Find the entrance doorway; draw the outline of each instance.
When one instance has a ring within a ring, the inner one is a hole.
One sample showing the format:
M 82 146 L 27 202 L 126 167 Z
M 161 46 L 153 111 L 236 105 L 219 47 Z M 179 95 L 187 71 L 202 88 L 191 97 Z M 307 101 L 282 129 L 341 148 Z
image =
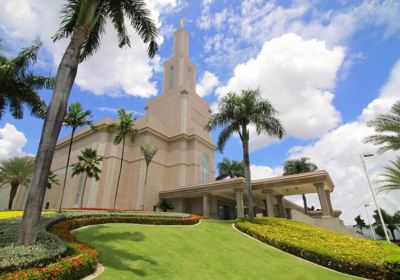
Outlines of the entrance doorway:
M 225 220 L 229 220 L 233 219 L 234 214 L 234 210 L 232 206 L 228 204 L 222 203 L 218 203 L 218 214 L 219 218 Z

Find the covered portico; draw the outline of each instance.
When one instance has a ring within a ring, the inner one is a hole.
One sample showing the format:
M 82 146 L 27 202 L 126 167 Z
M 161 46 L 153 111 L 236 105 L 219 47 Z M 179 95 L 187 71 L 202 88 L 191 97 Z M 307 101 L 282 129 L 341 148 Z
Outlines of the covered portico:
M 252 193 L 255 213 L 259 215 L 291 218 L 293 210 L 304 213 L 303 208 L 285 199 L 285 197 L 295 195 L 313 193 L 317 193 L 320 202 L 321 210 L 306 214 L 315 218 L 338 216 L 341 211 L 334 211 L 331 204 L 330 193 L 334 190 L 334 185 L 329 175 L 325 170 L 312 172 L 264 179 L 252 181 Z M 247 203 L 248 199 L 244 178 L 234 178 L 232 179 L 217 181 L 205 184 L 169 190 L 160 192 L 160 197 L 172 201 L 175 207 L 175 211 L 190 212 L 203 215 L 204 217 L 215 218 L 244 218 L 247 212 Z M 227 209 L 231 206 L 231 210 Z

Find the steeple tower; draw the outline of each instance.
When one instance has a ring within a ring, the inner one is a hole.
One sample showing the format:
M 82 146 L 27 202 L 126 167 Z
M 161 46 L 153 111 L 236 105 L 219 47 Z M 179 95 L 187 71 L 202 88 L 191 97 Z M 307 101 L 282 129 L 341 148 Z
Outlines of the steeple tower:
M 196 76 L 196 72 L 194 64 L 190 61 L 189 54 L 189 34 L 185 31 L 183 17 L 180 20 L 180 27 L 175 31 L 173 41 L 173 54 L 172 58 L 165 63 L 164 68 L 163 90 L 163 94 L 172 94 L 181 93 L 183 90 L 190 94 L 195 94 Z

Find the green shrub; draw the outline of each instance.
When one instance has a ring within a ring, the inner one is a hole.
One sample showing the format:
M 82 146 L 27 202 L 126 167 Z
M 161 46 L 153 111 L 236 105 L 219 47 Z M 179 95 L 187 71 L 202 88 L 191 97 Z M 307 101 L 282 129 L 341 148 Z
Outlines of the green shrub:
M 315 226 L 291 220 L 276 218 L 257 218 L 254 223 L 243 220 L 236 221 L 235 226 L 240 230 L 266 243 L 285 251 L 308 260 L 333 269 L 339 271 L 350 274 L 372 279 L 400 279 L 400 248 L 392 244 L 388 244 L 384 241 L 374 241 L 337 233 Z

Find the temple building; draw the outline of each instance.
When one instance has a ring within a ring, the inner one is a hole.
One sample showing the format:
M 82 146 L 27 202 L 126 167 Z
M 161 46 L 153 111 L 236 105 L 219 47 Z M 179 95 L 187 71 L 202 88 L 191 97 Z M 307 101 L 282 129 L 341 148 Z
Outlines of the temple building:
M 212 218 L 229 219 L 244 217 L 247 211 L 247 200 L 244 178 L 237 178 L 215 181 L 215 163 L 214 156 L 215 148 L 210 132 L 204 129 L 211 113 L 209 104 L 196 94 L 196 67 L 189 58 L 189 36 L 182 23 L 180 27 L 174 34 L 172 56 L 164 65 L 162 94 L 149 101 L 145 108 L 145 114 L 137 120 L 135 125 L 138 131 L 138 136 L 134 142 L 126 141 L 120 184 L 116 201 L 116 209 L 138 209 L 141 203 L 140 194 L 144 192 L 144 210 L 153 211 L 161 198 L 169 200 L 174 206 L 174 211 L 193 213 Z M 339 218 L 341 212 L 332 208 L 330 194 L 334 189 L 334 184 L 326 171 L 322 170 L 303 174 L 257 180 L 252 182 L 254 204 L 257 215 L 274 216 L 290 218 L 326 227 L 341 232 L 349 233 Z M 83 207 L 94 208 L 112 208 L 115 196 L 122 149 L 122 145 L 114 145 L 113 140 L 114 136 L 106 131 L 107 125 L 117 120 L 104 119 L 96 123 L 97 131 L 93 132 L 90 128 L 83 128 L 75 134 L 71 154 L 70 164 L 75 163 L 81 150 L 87 147 L 95 149 L 103 158 L 101 165 L 101 180 L 88 179 L 83 199 Z M 63 208 L 72 208 L 79 207 L 83 189 L 84 175 L 68 176 L 63 202 Z M 51 170 L 55 172 L 62 183 L 64 177 L 70 136 L 58 141 L 52 164 Z M 289 201 L 284 197 L 308 193 L 318 193 L 321 210 L 315 211 L 306 211 L 301 207 Z M 50 209 L 59 208 L 62 186 L 53 186 L 46 194 L 43 207 Z M 145 188 L 145 173 L 146 163 L 139 147 L 144 144 L 159 148 L 150 165 L 147 182 Z M 26 198 L 26 188 L 20 187 L 13 205 L 14 209 L 22 209 Z M 72 174 L 72 167 L 67 171 Z

